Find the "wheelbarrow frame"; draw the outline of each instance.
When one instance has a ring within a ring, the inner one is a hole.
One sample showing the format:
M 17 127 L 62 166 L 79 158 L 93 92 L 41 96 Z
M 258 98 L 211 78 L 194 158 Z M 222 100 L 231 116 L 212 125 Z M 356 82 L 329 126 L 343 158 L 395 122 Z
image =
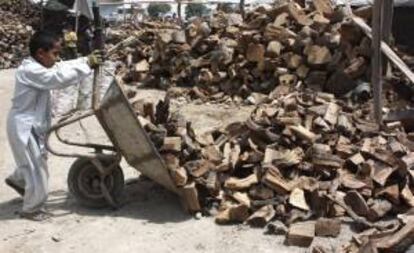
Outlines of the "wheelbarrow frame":
M 144 175 L 176 194 L 181 195 L 180 191 L 175 185 L 170 176 L 168 169 L 160 155 L 154 146 L 146 132 L 140 123 L 119 81 L 115 77 L 106 92 L 102 100 L 96 108 L 82 113 L 61 119 L 57 124 L 52 126 L 47 133 L 46 140 L 46 147 L 53 155 L 64 157 L 85 158 L 90 159 L 100 173 L 102 178 L 101 183 L 101 189 L 106 199 L 111 205 L 116 206 L 116 203 L 109 194 L 108 190 L 103 182 L 106 175 L 110 174 L 112 169 L 118 167 L 122 157 L 124 157 L 128 164 L 133 167 Z M 86 118 L 95 115 L 113 146 L 91 143 L 82 143 L 69 140 L 62 137 L 60 130 L 65 127 Z M 59 141 L 67 145 L 75 146 L 94 149 L 94 153 L 68 153 L 57 151 L 51 146 L 50 139 L 53 132 Z M 110 166 L 105 166 L 99 161 L 112 155 L 114 161 Z M 104 153 L 103 150 L 110 151 L 110 154 Z

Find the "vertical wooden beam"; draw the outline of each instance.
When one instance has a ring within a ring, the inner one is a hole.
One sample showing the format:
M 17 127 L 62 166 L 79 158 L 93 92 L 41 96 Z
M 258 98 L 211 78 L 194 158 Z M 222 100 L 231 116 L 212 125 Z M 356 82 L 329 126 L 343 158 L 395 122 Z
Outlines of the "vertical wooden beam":
M 393 11 L 394 3 L 393 5 L 393 0 L 383 0 L 382 17 L 382 39 L 386 44 L 390 45 L 392 34 L 392 29 Z M 387 77 L 391 77 L 392 73 L 391 65 L 387 59 L 388 58 L 384 58 L 383 66 L 385 69 L 385 73 Z
M 241 15 L 242 15 L 243 19 L 245 18 L 245 8 L 244 10 L 245 4 L 245 0 L 240 0 L 239 6 Z
M 374 117 L 378 124 L 381 124 L 382 120 L 382 90 L 382 56 L 380 46 L 381 46 L 382 30 L 382 14 L 383 0 L 375 0 L 373 8 L 372 29 L 372 49 L 371 76 L 371 83 L 373 88 L 374 100 Z
M 177 3 L 177 15 L 180 26 L 182 23 L 181 8 L 182 7 L 181 2 L 181 0 L 178 0 Z

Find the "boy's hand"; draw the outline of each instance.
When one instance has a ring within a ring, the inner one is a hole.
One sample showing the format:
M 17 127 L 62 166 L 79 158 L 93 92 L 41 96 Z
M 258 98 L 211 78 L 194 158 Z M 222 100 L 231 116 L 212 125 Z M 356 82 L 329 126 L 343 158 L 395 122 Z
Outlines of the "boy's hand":
M 104 53 L 103 50 L 95 50 L 88 56 L 87 61 L 88 65 L 92 68 L 95 68 L 103 64 Z

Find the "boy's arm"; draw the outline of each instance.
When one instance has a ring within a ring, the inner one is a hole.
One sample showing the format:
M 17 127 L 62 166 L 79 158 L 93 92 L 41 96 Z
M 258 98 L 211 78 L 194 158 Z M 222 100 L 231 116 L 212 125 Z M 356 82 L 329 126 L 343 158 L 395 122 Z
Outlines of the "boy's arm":
M 42 66 L 37 64 L 32 66 L 28 66 L 23 72 L 17 75 L 17 79 L 21 82 L 33 87 L 44 90 L 61 89 L 72 85 L 76 85 L 80 81 L 91 73 L 92 71 L 87 62 L 87 57 L 82 57 L 74 60 L 60 62 L 56 64 L 53 68 L 46 68 Z

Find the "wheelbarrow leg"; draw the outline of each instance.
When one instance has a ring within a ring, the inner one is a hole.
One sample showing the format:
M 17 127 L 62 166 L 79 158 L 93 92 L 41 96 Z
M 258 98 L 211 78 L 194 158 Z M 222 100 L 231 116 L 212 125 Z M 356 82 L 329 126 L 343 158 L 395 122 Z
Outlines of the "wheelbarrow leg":
M 105 177 L 109 174 L 110 174 L 112 169 L 117 168 L 115 167 L 119 164 L 118 163 L 117 161 L 112 164 L 108 167 L 104 167 L 101 161 L 100 160 L 95 158 L 96 159 L 92 159 L 92 163 L 95 165 L 98 170 L 100 174 L 100 186 L 102 193 L 109 205 L 116 209 L 118 209 L 120 205 L 115 201 L 109 192 L 109 191 L 105 183 Z

